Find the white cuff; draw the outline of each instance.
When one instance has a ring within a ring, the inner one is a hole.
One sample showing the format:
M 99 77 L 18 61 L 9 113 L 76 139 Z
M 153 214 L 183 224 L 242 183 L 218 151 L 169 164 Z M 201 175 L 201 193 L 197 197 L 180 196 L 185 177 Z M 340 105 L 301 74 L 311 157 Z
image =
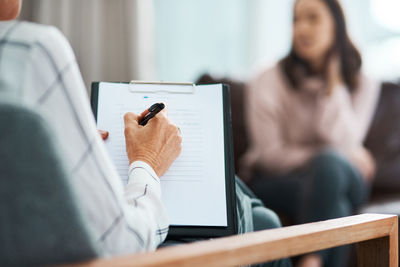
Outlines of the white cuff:
M 142 182 L 139 180 L 147 180 L 147 178 L 145 177 L 151 176 L 152 180 L 158 183 L 159 184 L 160 183 L 160 179 L 159 178 L 151 166 L 145 162 L 141 161 L 135 161 L 130 165 L 129 170 L 128 180 L 128 184 L 135 182 Z M 135 172 L 140 172 L 144 171 L 148 174 L 146 175 L 134 175 Z M 142 181 L 145 182 L 147 181 Z

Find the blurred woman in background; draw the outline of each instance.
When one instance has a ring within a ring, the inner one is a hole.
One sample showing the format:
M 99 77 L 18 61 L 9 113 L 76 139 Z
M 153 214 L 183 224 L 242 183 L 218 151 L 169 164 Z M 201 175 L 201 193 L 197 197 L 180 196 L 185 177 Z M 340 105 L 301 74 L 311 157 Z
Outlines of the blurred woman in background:
M 337 0 L 297 0 L 294 5 L 293 38 L 292 48 L 289 54 L 274 67 L 264 71 L 251 83 L 247 91 L 247 119 L 249 128 L 251 147 L 242 160 L 242 176 L 248 176 L 250 186 L 266 205 L 275 210 L 290 216 L 297 223 L 305 223 L 351 215 L 366 198 L 369 184 L 374 176 L 375 168 L 374 161 L 370 153 L 363 147 L 363 141 L 373 115 L 378 97 L 378 83 L 370 80 L 361 72 L 362 57 L 349 38 L 342 9 Z M 345 249 L 337 248 L 306 256 L 299 261 L 299 266 L 345 266 Z

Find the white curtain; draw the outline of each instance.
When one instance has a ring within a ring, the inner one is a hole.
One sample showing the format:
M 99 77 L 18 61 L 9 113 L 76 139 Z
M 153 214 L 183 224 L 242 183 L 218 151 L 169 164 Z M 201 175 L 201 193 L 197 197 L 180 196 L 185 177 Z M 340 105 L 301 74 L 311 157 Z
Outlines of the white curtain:
M 71 44 L 79 63 L 83 77 L 88 88 L 92 81 L 128 81 L 135 79 L 150 80 L 154 79 L 154 35 L 153 2 L 148 0 L 33 0 L 24 1 L 20 19 L 56 26 L 63 32 Z

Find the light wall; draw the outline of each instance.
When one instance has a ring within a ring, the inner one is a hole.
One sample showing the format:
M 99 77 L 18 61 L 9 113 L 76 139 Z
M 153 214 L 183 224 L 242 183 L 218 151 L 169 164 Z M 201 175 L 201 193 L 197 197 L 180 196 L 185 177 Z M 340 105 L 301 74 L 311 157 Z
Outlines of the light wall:
M 292 9 L 294 0 L 201 0 L 154 0 L 155 12 L 155 79 L 164 80 L 176 80 L 195 81 L 203 72 L 245 79 L 249 78 L 262 66 L 273 64 L 287 53 L 290 47 Z M 379 24 L 371 11 L 371 0 L 342 0 L 347 19 L 349 31 L 354 41 L 363 54 L 365 72 L 379 79 L 392 80 L 400 78 L 400 51 L 400 29 L 394 31 Z M 386 1 L 388 6 L 399 0 L 375 0 Z

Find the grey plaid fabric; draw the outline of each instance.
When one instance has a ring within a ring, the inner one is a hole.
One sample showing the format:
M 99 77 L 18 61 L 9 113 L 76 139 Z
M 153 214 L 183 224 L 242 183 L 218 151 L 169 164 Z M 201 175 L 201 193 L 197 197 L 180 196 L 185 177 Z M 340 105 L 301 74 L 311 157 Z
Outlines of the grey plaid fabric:
M 16 104 L 7 102 L 3 98 L 0 102 L 0 124 L 3 128 L 0 132 L 0 215 L 0 266 L 39 266 L 83 261 L 97 257 L 98 253 L 96 246 L 84 217 L 79 208 L 78 198 L 73 194 L 61 156 L 53 139 L 50 130 L 43 119 L 33 111 Z
M 130 166 L 129 183 L 124 187 L 97 131 L 82 78 L 73 52 L 64 36 L 56 28 L 22 22 L 14 21 L 10 22 L 0 22 L 0 96 L 12 99 L 38 112 L 52 128 L 57 148 L 63 156 L 63 160 L 70 182 L 80 199 L 80 207 L 88 219 L 88 223 L 102 255 L 113 255 L 155 249 L 166 237 L 168 230 L 168 220 L 165 209 L 161 201 L 161 190 L 158 178 L 152 169 L 144 162 L 135 162 Z

